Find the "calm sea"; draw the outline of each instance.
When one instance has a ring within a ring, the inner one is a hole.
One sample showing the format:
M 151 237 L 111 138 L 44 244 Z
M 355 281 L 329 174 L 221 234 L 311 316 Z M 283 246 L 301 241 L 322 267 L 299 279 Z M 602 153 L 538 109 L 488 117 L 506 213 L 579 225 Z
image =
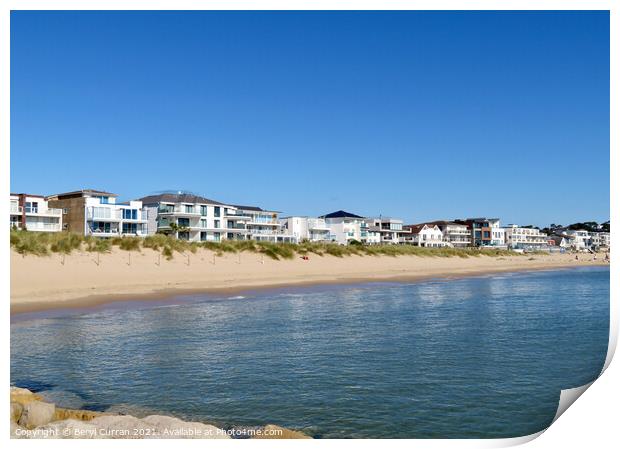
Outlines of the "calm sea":
M 597 378 L 606 357 L 609 329 L 609 268 L 605 267 L 501 275 L 410 284 L 391 283 L 332 286 L 263 291 L 235 298 L 206 296 L 178 298 L 167 302 L 121 304 L 99 309 L 16 316 L 11 326 L 11 383 L 37 389 L 64 406 L 129 411 L 137 415 L 158 412 L 230 426 L 251 426 L 272 423 L 305 431 L 316 437 L 454 438 L 522 436 L 548 427 L 556 411 L 560 390 L 578 386 Z

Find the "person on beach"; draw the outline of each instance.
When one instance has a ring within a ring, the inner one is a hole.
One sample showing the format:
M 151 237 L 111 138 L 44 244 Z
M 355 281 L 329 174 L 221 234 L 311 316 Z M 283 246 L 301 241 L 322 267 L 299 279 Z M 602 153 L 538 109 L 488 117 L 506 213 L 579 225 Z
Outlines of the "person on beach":
M 578 261 L 579 260 L 578 255 L 577 253 L 575 256 L 575 260 Z

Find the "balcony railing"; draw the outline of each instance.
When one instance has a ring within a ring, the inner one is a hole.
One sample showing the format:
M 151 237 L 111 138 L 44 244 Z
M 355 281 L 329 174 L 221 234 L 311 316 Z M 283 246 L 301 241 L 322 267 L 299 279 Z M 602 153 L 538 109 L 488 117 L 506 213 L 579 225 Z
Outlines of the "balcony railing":
M 17 204 L 13 204 L 13 202 L 10 206 L 10 213 L 13 214 L 22 214 L 22 206 L 18 206 Z
M 120 221 L 121 217 L 121 211 L 109 208 L 89 208 L 87 214 L 87 218 L 90 220 L 107 220 Z
M 202 215 L 199 209 L 194 207 L 194 208 L 187 209 L 186 207 L 181 205 L 176 205 L 178 206 L 161 208 L 157 211 L 161 214 L 187 215 L 200 216 Z
M 26 223 L 26 229 L 29 231 L 44 231 L 51 232 L 60 231 L 61 227 L 59 223 Z
M 23 208 L 26 214 L 36 215 L 55 216 L 62 216 L 62 209 L 51 208 L 43 207 L 37 207 L 27 206 Z M 20 213 L 23 207 L 19 207 Z

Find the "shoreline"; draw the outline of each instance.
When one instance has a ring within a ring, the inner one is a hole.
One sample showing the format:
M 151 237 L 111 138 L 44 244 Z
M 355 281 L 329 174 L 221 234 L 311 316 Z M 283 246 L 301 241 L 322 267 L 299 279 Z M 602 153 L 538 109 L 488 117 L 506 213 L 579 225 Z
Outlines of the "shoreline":
M 382 282 L 421 282 L 432 279 L 450 280 L 499 273 L 547 270 L 609 265 L 601 257 L 594 262 L 591 255 L 585 255 L 577 262 L 572 254 L 536 255 L 521 255 L 501 257 L 484 256 L 465 258 L 456 257 L 448 258 L 410 256 L 351 256 L 340 258 L 329 256 L 313 257 L 310 263 L 298 260 L 264 260 L 253 254 L 218 257 L 215 267 L 209 261 L 214 255 L 208 251 L 191 256 L 201 262 L 185 265 L 185 257 L 178 255 L 172 260 L 156 265 L 148 262 L 154 255 L 144 251 L 134 255 L 133 267 L 124 262 L 126 258 L 132 259 L 126 252 L 118 251 L 101 256 L 100 262 L 106 262 L 105 269 L 92 263 L 92 254 L 84 253 L 66 256 L 63 265 L 52 257 L 22 256 L 11 253 L 11 316 L 52 310 L 91 308 L 108 304 L 127 302 L 163 301 L 179 296 L 202 294 L 225 295 L 279 288 Z M 92 282 L 100 275 L 114 277 L 112 286 L 106 282 L 99 286 Z M 38 282 L 33 272 L 40 273 L 45 270 Z M 136 280 L 152 281 L 148 283 L 132 283 Z M 45 281 L 50 279 L 54 281 L 49 285 Z

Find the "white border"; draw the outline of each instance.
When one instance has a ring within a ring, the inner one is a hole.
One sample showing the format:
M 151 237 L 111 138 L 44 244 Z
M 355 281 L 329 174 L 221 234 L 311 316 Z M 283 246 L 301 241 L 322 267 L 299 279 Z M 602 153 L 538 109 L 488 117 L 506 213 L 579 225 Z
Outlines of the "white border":
M 107 0 L 78 1 L 74 0 L 49 1 L 39 0 L 9 0 L 1 3 L 0 34 L 0 88 L 2 103 L 0 115 L 0 176 L 3 181 L 0 196 L 0 210 L 8 210 L 9 183 L 10 105 L 10 10 L 142 10 L 146 9 L 187 10 L 211 9 L 216 10 L 273 10 L 280 9 L 303 10 L 462 10 L 610 10 L 611 40 L 611 80 L 619 79 L 618 62 L 618 8 L 615 1 L 546 0 L 504 1 L 479 0 L 473 1 L 444 0 L 412 1 L 393 0 L 383 1 L 345 1 L 339 0 L 291 1 L 261 1 L 239 0 L 220 1 L 164 0 Z M 617 424 L 614 419 L 617 409 L 614 399 L 619 397 L 617 362 L 584 394 L 582 399 L 551 426 L 544 436 L 531 444 L 541 448 L 553 446 L 582 447 L 586 444 L 595 447 L 608 447 L 618 438 Z M 533 436 L 500 440 L 381 440 L 380 444 L 397 447 L 499 447 L 524 443 L 538 437 L 542 432 Z M 9 242 L 5 237 L 0 243 L 3 256 L 0 260 L 2 297 L 4 304 L 2 311 L 3 322 L 9 323 L 9 314 Z M 11 446 L 19 444 L 28 447 L 45 444 L 58 447 L 74 444 L 83 446 L 85 441 L 40 441 L 8 440 L 8 407 L 5 406 L 0 439 L 6 439 Z M 618 332 L 617 287 L 611 281 L 611 320 L 610 347 L 606 363 L 608 367 L 616 347 Z M 613 81 L 611 85 L 610 124 L 611 135 L 610 148 L 617 149 L 618 137 L 616 131 L 619 125 L 617 115 L 618 91 Z M 10 382 L 9 364 L 10 350 L 9 340 L 10 326 L 4 326 L 2 354 L 5 364 L 0 385 L 8 386 Z M 611 205 L 616 204 L 620 198 L 617 194 L 618 184 L 615 178 L 619 160 L 614 150 L 610 152 L 610 172 Z M 166 440 L 119 440 L 115 445 L 122 446 L 134 444 L 162 447 L 169 446 Z M 306 441 L 292 441 L 256 440 L 250 443 L 265 446 L 318 444 Z M 182 445 L 214 446 L 241 443 L 222 441 L 185 441 Z M 355 440 L 355 446 L 370 447 L 377 443 L 372 440 Z M 321 440 L 317 443 L 326 446 L 342 445 L 340 440 Z M 611 221 L 615 224 L 620 222 L 616 208 L 611 207 Z M 618 264 L 612 261 L 611 278 L 618 279 Z M 8 404 L 8 387 L 2 390 L 1 403 Z M 0 232 L 8 236 L 8 223 L 3 219 Z M 109 447 L 109 441 L 97 440 L 90 444 Z M 612 240 L 616 243 L 619 235 L 613 227 Z

